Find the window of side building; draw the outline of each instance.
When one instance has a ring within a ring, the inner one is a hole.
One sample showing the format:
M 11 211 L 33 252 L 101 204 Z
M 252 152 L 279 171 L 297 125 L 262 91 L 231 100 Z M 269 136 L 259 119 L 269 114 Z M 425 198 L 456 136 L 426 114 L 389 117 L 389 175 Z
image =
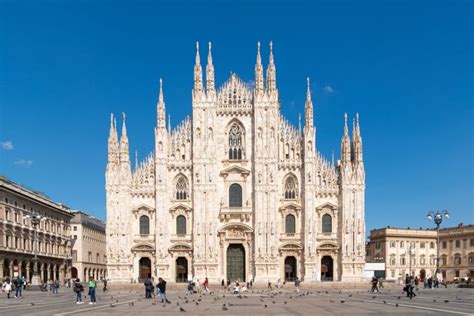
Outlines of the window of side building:
M 425 242 L 420 242 L 420 249 L 424 249 L 425 247 Z
M 447 248 L 447 243 L 448 242 L 444 241 L 442 243 L 442 248 L 445 249 Z
M 461 245 L 461 241 L 460 240 L 456 240 L 455 242 L 455 246 L 456 248 L 460 248 L 461 247 L 460 243 Z

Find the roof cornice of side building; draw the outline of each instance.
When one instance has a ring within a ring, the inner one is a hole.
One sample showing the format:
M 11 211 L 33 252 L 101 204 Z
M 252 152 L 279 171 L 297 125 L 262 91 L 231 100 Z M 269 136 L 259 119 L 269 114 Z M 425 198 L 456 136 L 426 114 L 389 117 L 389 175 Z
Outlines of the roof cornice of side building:
M 47 197 L 39 193 L 26 188 L 25 187 L 10 180 L 3 176 L 0 176 L 0 189 L 3 189 L 12 193 L 20 195 L 27 199 L 31 200 L 39 204 L 41 204 L 72 218 L 74 216 L 71 212 L 70 208 L 64 204 L 58 203 L 53 201 Z
M 429 239 L 436 238 L 437 232 L 430 229 L 422 229 L 400 228 L 392 227 L 388 226 L 388 227 L 378 229 L 374 229 L 370 231 L 369 239 L 374 240 L 372 239 L 377 239 L 391 237 L 416 238 L 427 238 Z
M 73 210 L 71 211 L 74 216 L 75 217 L 71 220 L 71 224 L 79 224 L 90 227 L 97 230 L 102 231 L 105 233 L 106 227 L 106 223 L 100 219 L 93 216 L 83 211 L 79 210 Z

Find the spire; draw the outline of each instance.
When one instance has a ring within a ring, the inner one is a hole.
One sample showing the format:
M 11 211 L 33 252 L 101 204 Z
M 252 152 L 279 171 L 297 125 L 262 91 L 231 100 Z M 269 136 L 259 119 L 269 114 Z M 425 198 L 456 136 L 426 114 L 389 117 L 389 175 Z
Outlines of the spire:
M 353 148 L 353 161 L 357 163 L 361 163 L 363 161 L 363 157 L 362 140 L 360 133 L 359 116 L 357 112 L 356 117 L 356 118 L 354 122 L 353 133 L 353 140 L 352 144 Z
M 138 170 L 138 152 L 139 151 L 135 150 L 135 171 Z
M 346 163 L 351 161 L 351 147 L 349 135 L 348 131 L 347 118 L 347 113 L 345 113 L 344 116 L 344 131 L 343 136 L 341 140 L 341 159 L 342 163 Z
M 310 81 L 309 77 L 307 77 L 307 89 L 305 107 L 305 126 L 312 127 L 313 127 L 314 123 L 313 114 L 313 106 L 311 98 Z
M 301 133 L 301 113 L 298 113 L 298 128 L 300 135 Z
M 203 89 L 202 68 L 200 62 L 199 46 L 199 42 L 196 42 L 196 59 L 194 69 L 194 92 L 201 92 L 204 90 Z
M 129 162 L 130 161 L 129 154 L 129 146 L 127 134 L 126 125 L 126 116 L 124 112 L 122 114 L 123 121 L 122 128 L 122 134 L 120 140 L 120 160 L 123 161 Z
M 267 81 L 266 85 L 267 91 L 271 92 L 276 91 L 276 68 L 274 63 L 273 50 L 273 45 L 271 41 L 270 43 L 270 47 L 269 64 L 267 70 Z
M 168 133 L 171 134 L 171 116 L 172 115 L 168 114 Z
M 116 161 L 118 157 L 119 150 L 118 143 L 118 136 L 115 122 L 113 113 L 111 113 L 110 120 L 110 129 L 108 141 L 108 160 L 109 162 Z
M 212 60 L 212 55 L 211 48 L 212 46 L 210 41 L 208 44 L 208 50 L 209 48 L 208 55 L 208 60 L 206 68 L 206 89 L 207 93 L 211 93 L 215 91 L 215 83 L 214 68 Z
M 258 92 L 262 92 L 264 88 L 264 85 L 263 80 L 264 82 L 263 68 L 261 60 L 260 47 L 260 42 L 258 42 L 257 45 L 258 50 L 257 51 L 257 56 L 255 68 L 255 91 Z
M 163 82 L 162 78 L 160 78 L 159 83 L 159 95 L 157 107 L 157 127 L 160 128 L 166 128 L 166 112 L 164 99 L 163 88 Z

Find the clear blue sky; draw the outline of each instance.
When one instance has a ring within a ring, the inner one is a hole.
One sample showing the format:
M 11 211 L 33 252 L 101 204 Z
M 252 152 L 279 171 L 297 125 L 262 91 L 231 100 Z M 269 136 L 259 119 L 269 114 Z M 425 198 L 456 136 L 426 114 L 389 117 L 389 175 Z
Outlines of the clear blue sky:
M 360 113 L 367 178 L 366 203 L 367 230 L 383 226 L 418 227 L 431 225 L 424 217 L 428 210 L 447 208 L 452 212 L 451 226 L 460 222 L 473 223 L 473 6 L 471 1 L 420 2 L 410 1 L 383 1 L 365 2 L 336 0 L 315 2 L 244 1 L 236 4 L 209 1 L 192 3 L 148 1 L 0 1 L 0 173 L 15 181 L 45 193 L 55 200 L 105 219 L 105 200 L 104 179 L 110 113 L 126 112 L 131 154 L 137 149 L 141 158 L 153 150 L 158 79 L 164 77 L 166 105 L 174 126 L 191 112 L 191 94 L 196 40 L 206 43 L 212 41 L 217 84 L 222 84 L 233 70 L 245 81 L 252 81 L 257 41 L 262 41 L 262 53 L 266 65 L 268 56 L 268 42 L 273 39 L 278 82 L 284 115 L 297 125 L 298 112 L 303 113 L 307 75 L 312 78 L 318 149 L 329 158 L 333 149 L 338 158 L 344 111 L 351 116 Z M 201 52 L 203 60 L 208 53 L 203 48 Z

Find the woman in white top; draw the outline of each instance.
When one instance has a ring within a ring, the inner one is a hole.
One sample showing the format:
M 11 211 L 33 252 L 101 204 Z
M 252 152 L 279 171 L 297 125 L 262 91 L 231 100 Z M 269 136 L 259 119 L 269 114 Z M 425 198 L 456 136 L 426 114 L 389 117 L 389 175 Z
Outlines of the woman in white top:
M 10 293 L 12 289 L 12 284 L 10 280 L 11 279 L 6 279 L 6 280 L 3 284 L 3 290 L 7 293 L 7 297 L 9 300 L 10 296 Z

